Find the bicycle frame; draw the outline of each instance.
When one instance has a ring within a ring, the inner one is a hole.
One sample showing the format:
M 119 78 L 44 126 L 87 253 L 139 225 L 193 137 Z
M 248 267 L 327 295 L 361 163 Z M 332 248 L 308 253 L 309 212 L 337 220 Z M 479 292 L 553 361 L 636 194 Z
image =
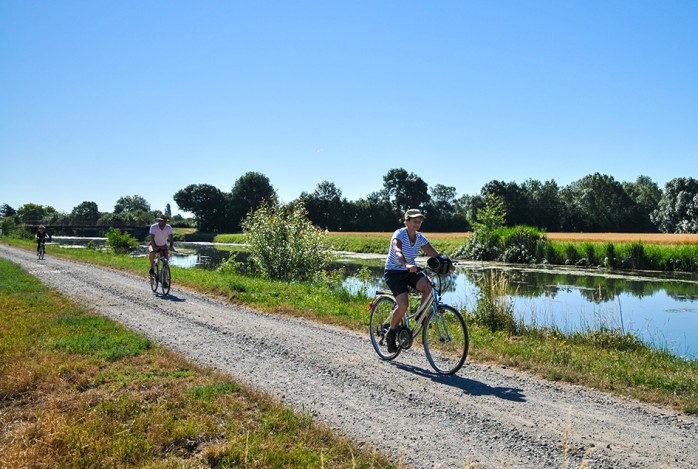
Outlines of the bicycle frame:
M 164 249 L 158 249 L 156 253 L 157 258 L 154 267 L 155 272 L 153 276 L 151 276 L 151 290 L 156 293 L 159 286 L 163 295 L 168 295 L 171 285 L 171 278 L 169 270 L 169 260 L 164 254 Z

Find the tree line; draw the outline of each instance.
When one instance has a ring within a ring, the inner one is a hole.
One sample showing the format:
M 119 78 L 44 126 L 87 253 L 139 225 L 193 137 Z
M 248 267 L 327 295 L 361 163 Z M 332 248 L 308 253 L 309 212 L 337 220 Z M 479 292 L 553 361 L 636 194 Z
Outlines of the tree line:
M 552 180 L 544 181 L 529 179 L 522 183 L 494 180 L 485 184 L 478 194 L 458 196 L 456 187 L 439 184 L 430 187 L 421 177 L 402 168 L 388 170 L 383 179 L 383 187 L 355 201 L 347 200 L 337 186 L 329 181 L 321 181 L 313 192 L 304 192 L 290 204 L 302 203 L 312 224 L 333 231 L 392 231 L 401 225 L 402 215 L 407 208 L 420 208 L 429 220 L 424 229 L 431 232 L 457 232 L 470 231 L 489 197 L 501 199 L 506 213 L 505 226 L 527 225 L 551 232 L 633 232 L 698 233 L 698 180 L 691 178 L 674 178 L 661 188 L 648 176 L 640 176 L 633 182 L 618 182 L 611 176 L 595 173 L 562 187 Z M 238 232 L 246 215 L 260 207 L 263 201 L 273 206 L 280 204 L 275 190 L 267 176 L 257 172 L 247 172 L 237 179 L 229 192 L 208 184 L 192 184 L 176 192 L 173 197 L 180 209 L 193 214 L 193 223 L 200 231 L 221 233 Z M 20 223 L 41 220 L 44 224 L 81 223 L 108 226 L 135 226 L 152 223 L 154 215 L 161 213 L 171 215 L 169 204 L 161 211 L 154 211 L 143 197 L 135 195 L 119 198 L 112 212 L 101 213 L 94 202 L 84 201 L 67 214 L 58 212 L 51 207 L 28 203 L 15 210 L 4 203 L 0 208 L 3 225 L 12 222 Z M 187 220 L 175 214 L 173 223 L 187 224 Z

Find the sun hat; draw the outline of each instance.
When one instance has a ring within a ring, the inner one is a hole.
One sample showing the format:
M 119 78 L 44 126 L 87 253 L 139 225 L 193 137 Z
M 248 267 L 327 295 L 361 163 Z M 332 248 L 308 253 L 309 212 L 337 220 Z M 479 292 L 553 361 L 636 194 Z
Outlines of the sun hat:
M 169 219 L 169 217 L 165 215 L 160 215 L 157 219 L 157 221 L 161 221 L 160 220 L 164 221 L 168 221 Z
M 405 212 L 404 219 L 407 220 L 411 218 L 421 217 L 424 219 L 425 217 L 423 213 L 418 209 L 409 209 Z

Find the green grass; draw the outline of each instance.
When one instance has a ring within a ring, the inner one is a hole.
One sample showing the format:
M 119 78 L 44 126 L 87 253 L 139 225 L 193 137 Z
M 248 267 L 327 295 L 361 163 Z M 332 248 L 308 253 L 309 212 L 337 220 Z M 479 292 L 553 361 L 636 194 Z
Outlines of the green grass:
M 48 290 L 36 279 L 12 263 L 0 259 L 0 429 L 0 453 L 5 467 L 394 467 L 384 457 L 369 449 L 363 449 L 316 423 L 308 413 L 292 411 L 265 395 L 212 370 L 195 365 L 181 356 L 158 346 L 146 338 L 68 300 L 54 291 Z M 116 262 L 124 269 L 126 262 Z
M 470 357 L 480 361 L 500 363 L 524 370 L 528 370 L 548 379 L 567 381 L 694 413 L 698 412 L 698 360 L 687 361 L 644 345 L 629 349 L 626 341 L 614 337 L 612 332 L 598 336 L 597 332 L 589 330 L 579 335 L 565 336 L 559 333 L 524 328 L 519 337 L 491 332 L 476 325 L 470 319 L 471 335 Z M 339 286 L 338 278 L 331 277 L 315 283 L 294 283 L 267 281 L 259 278 L 233 273 L 221 273 L 196 269 L 181 269 L 173 267 L 174 288 L 184 286 L 269 313 L 299 316 L 366 332 L 368 321 L 368 302 L 370 298 L 365 294 L 351 295 Z M 51 245 L 48 256 L 58 255 L 129 271 L 146 278 L 148 261 L 87 250 L 58 250 Z M 26 242 L 26 246 L 31 249 L 33 244 Z

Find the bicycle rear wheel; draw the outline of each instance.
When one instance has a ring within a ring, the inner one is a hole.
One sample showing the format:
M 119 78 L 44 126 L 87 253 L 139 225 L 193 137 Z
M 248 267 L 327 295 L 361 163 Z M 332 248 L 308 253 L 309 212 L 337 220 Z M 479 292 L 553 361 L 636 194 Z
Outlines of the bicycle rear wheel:
M 160 269 L 159 262 L 156 262 L 154 266 L 154 272 L 150 277 L 150 284 L 151 290 L 155 293 L 157 292 L 159 283 L 160 275 Z
M 163 295 L 168 295 L 170 290 L 171 284 L 171 275 L 170 271 L 169 264 L 165 262 L 162 266 L 161 276 L 161 290 Z
M 394 309 L 398 306 L 393 298 L 388 296 L 379 296 L 372 304 L 370 315 L 370 336 L 373 347 L 380 358 L 384 360 L 391 360 L 398 356 L 401 349 L 398 347 L 397 351 L 393 353 L 389 353 L 387 347 L 386 335 L 390 326 L 390 322 Z
M 440 374 L 453 374 L 461 368 L 466 359 L 469 345 L 469 337 L 466 323 L 461 313 L 454 308 L 446 305 L 439 305 L 437 309 L 427 320 L 423 330 L 423 344 L 427 358 L 432 367 Z

